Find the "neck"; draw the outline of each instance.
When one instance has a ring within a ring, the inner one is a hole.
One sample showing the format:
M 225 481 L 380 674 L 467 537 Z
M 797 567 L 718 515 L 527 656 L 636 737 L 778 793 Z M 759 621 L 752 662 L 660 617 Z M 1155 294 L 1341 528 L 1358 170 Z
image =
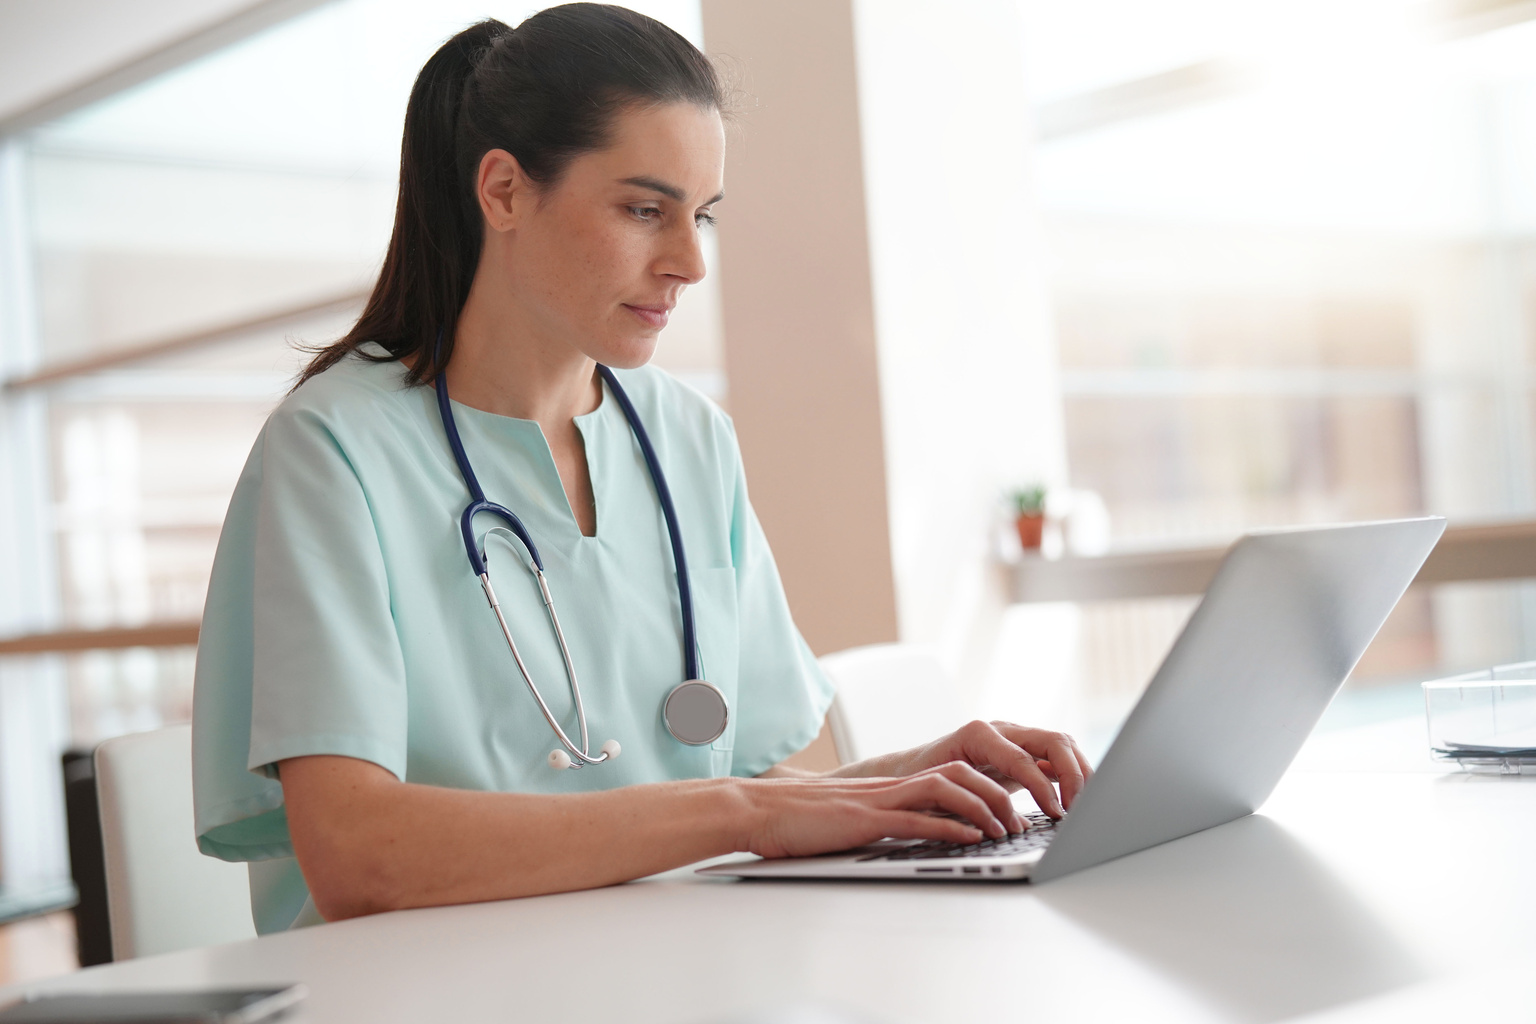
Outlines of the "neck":
M 514 298 L 503 291 L 483 288 L 478 274 L 457 326 L 452 357 L 446 372 L 450 393 L 456 401 L 495 414 L 537 421 L 547 433 L 598 407 L 602 393 L 595 361 L 574 347 L 544 333 Z

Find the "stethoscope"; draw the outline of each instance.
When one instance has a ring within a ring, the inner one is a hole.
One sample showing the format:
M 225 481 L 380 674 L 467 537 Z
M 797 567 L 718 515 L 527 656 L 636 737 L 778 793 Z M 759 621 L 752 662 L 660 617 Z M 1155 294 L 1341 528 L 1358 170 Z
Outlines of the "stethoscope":
M 530 692 L 563 748 L 551 751 L 548 764 L 557 769 L 578 768 L 615 759 L 622 749 L 616 740 L 607 739 L 596 756 L 590 753 L 588 730 L 579 683 L 547 583 L 540 553 L 524 524 L 510 509 L 487 500 L 472 468 L 456 426 L 444 373 L 438 372 L 435 383 L 437 401 L 447 440 L 472 499 L 460 516 L 460 527 L 468 560 L 497 619 L 510 652 Z M 526 549 L 564 662 L 579 726 L 580 746 L 567 735 L 534 683 L 516 645 L 489 578 L 485 555 L 476 543 L 471 520 L 482 511 L 501 519 Z M 645 459 L 666 522 L 675 563 L 681 611 L 685 670 L 685 680 L 670 691 L 662 704 L 662 718 L 671 735 L 684 744 L 699 746 L 710 744 L 724 734 L 730 712 L 723 692 L 700 677 L 692 596 L 683 543 L 670 491 L 653 447 L 639 415 L 610 368 L 600 364 L 596 367 L 623 411 Z

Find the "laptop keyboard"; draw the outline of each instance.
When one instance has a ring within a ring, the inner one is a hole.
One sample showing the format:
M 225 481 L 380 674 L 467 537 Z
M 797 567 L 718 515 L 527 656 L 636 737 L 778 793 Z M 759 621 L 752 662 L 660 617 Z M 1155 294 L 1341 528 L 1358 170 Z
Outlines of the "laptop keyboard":
M 1057 822 L 1042 814 L 1032 813 L 1023 816 L 1027 824 L 1027 831 L 997 839 L 987 839 L 974 844 L 962 844 L 945 841 L 931 840 L 899 847 L 858 858 L 859 861 L 895 861 L 952 858 L 992 857 L 1013 856 L 1042 848 L 1054 838 Z

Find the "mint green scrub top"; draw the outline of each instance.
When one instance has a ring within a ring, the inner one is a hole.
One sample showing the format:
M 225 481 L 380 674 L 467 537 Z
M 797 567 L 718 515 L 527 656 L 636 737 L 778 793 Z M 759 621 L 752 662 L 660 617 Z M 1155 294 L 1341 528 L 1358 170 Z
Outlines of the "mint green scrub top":
M 253 916 L 261 934 L 318 921 L 291 845 L 275 763 L 302 755 L 342 755 L 373 762 L 406 782 L 473 790 L 557 794 L 679 779 L 758 775 L 815 738 L 833 690 L 793 623 L 769 547 L 749 501 L 730 419 L 708 400 L 653 367 L 618 373 L 653 441 L 676 503 L 694 595 L 702 675 L 725 693 L 730 709 L 728 731 L 708 747 L 686 746 L 669 735 L 660 713 L 664 698 L 684 677 L 679 600 L 667 530 L 644 459 L 619 405 L 606 387 L 598 409 L 575 420 L 584 441 L 596 505 L 596 536 L 581 535 L 539 425 L 454 404 L 459 431 L 487 497 L 520 516 L 540 550 L 582 691 L 593 751 L 611 737 L 623 746 L 615 762 L 573 770 L 554 770 L 546 760 L 558 742 L 527 690 L 463 549 L 458 517 L 470 499 L 447 443 L 431 388 L 403 384 L 400 365 L 352 356 L 305 383 L 272 412 L 236 486 L 217 550 L 198 648 L 194 713 L 195 831 L 204 854 L 251 863 Z M 556 641 L 521 546 L 490 530 L 501 522 L 483 515 L 476 520 L 499 599 L 532 677 L 569 735 L 576 736 L 572 697 Z

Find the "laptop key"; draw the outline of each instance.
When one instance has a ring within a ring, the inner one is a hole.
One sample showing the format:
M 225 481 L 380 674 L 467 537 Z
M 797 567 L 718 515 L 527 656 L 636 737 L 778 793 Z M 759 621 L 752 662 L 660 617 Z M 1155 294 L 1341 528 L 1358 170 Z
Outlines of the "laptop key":
M 945 842 L 930 840 L 864 856 L 858 859 L 862 861 L 997 857 L 1014 855 L 1027 852 L 1047 844 L 1054 835 L 1056 823 L 1042 815 L 1027 815 L 1030 825 L 1027 831 L 996 839 L 988 839 L 977 843 L 960 845 Z

